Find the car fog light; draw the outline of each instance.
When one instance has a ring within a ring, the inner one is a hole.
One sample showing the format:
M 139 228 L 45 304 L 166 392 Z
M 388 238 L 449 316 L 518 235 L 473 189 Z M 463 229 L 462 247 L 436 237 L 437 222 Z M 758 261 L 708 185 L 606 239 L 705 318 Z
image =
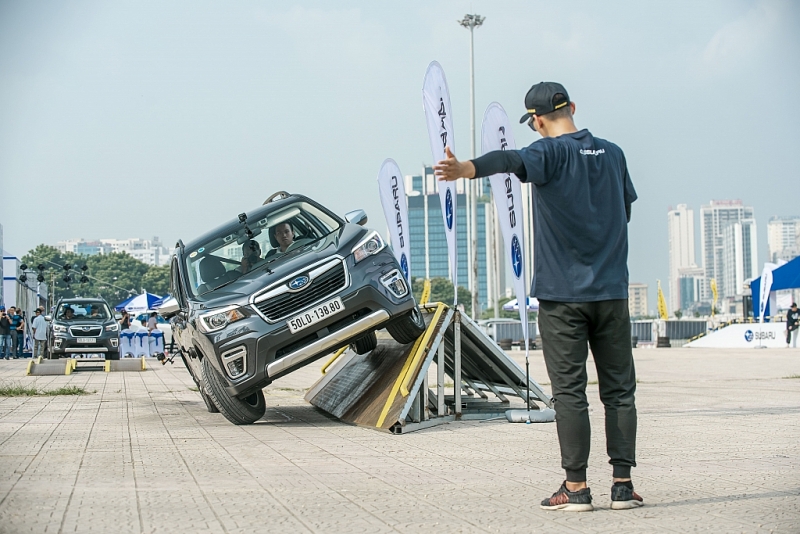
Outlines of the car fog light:
M 234 379 L 244 375 L 247 369 L 246 364 L 247 348 L 243 345 L 222 353 L 222 358 L 226 372 L 230 378 Z
M 405 280 L 398 270 L 396 269 L 381 278 L 381 283 L 397 297 L 402 297 L 408 294 L 408 286 Z
M 117 348 L 118 346 L 119 340 L 116 338 L 112 338 L 111 341 L 111 345 L 113 348 Z
M 61 339 L 56 339 L 54 342 L 54 348 L 58 349 L 59 348 L 61 347 L 62 341 Z

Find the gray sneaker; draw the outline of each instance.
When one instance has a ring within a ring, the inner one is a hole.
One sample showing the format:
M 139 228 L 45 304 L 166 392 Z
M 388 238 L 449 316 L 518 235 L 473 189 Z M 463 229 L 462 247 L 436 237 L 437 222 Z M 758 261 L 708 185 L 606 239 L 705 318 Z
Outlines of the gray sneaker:
M 543 500 L 540 506 L 545 510 L 556 510 L 576 512 L 594 511 L 592 500 L 590 488 L 587 488 L 573 492 L 566 489 L 566 482 L 564 482 L 559 489 L 549 498 Z
M 637 508 L 644 505 L 642 497 L 637 494 L 633 489 L 632 484 L 628 483 L 617 482 L 612 485 L 611 492 L 611 497 L 612 501 L 611 505 L 611 509 L 617 510 L 621 510 Z

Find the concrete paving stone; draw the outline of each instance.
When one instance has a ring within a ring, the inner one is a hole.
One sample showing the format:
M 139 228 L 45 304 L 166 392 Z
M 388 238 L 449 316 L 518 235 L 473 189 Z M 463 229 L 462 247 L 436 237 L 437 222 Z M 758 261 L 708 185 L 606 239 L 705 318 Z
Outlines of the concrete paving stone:
M 79 372 L 69 376 L 23 377 L 25 362 L 0 362 L 0 379 L 49 389 L 74 384 L 96 393 L 79 397 L 0 398 L 0 532 L 415 532 L 435 530 L 446 532 L 696 532 L 796 532 L 800 523 L 800 381 L 781 378 L 800 373 L 800 351 L 637 350 L 639 431 L 638 462 L 633 481 L 648 505 L 632 512 L 609 510 L 610 470 L 605 455 L 603 413 L 595 386 L 588 386 L 593 430 L 589 480 L 598 510 L 590 515 L 540 511 L 538 501 L 554 492 L 562 480 L 555 425 L 512 425 L 502 421 L 454 423 L 402 436 L 342 424 L 304 402 L 303 393 L 319 376 L 321 361 L 288 376 L 264 390 L 269 408 L 263 420 L 245 428 L 229 424 L 220 414 L 209 414 L 181 364 L 134 373 Z M 531 357 L 532 375 L 546 381 L 540 352 Z M 95 506 L 105 500 L 114 514 Z M 525 356 L 514 350 L 509 354 L 520 362 Z M 590 364 L 589 379 L 597 377 Z

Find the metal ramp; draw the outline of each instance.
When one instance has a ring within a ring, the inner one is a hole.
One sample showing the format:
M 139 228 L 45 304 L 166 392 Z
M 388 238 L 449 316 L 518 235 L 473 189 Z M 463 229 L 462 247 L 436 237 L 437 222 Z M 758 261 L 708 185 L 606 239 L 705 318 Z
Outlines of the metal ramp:
M 501 418 L 510 407 L 508 396 L 515 396 L 525 401 L 525 371 L 514 361 L 468 317 L 442 303 L 420 306 L 428 328 L 415 344 L 401 345 L 389 338 L 379 338 L 378 346 L 368 354 L 358 355 L 350 350 L 336 355 L 323 369 L 324 376 L 309 389 L 305 397 L 308 402 L 345 422 L 401 434 L 457 420 Z M 529 379 L 531 409 L 539 409 L 537 402 L 552 408 L 552 400 L 533 379 Z M 437 368 L 434 388 L 429 385 L 429 373 L 432 363 Z

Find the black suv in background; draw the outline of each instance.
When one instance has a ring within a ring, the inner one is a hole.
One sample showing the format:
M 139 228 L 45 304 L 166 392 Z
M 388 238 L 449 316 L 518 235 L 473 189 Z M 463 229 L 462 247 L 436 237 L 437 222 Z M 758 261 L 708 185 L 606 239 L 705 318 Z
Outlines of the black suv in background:
M 172 301 L 167 301 L 158 311 L 171 319 L 174 340 L 210 411 L 219 411 L 234 424 L 251 424 L 262 417 L 266 408 L 262 389 L 274 380 L 342 347 L 351 345 L 357 353 L 366 353 L 377 346 L 375 331 L 384 327 L 400 343 L 412 343 L 424 332 L 425 324 L 399 264 L 378 232 L 363 228 L 368 216 L 361 210 L 348 213 L 345 221 L 308 197 L 279 192 L 257 208 L 189 242 L 178 241 L 171 268 Z
M 47 345 L 50 358 L 58 358 L 75 354 L 103 354 L 107 360 L 119 360 L 119 326 L 106 301 L 102 299 L 84 298 L 60 299 L 55 308 L 55 315 L 45 317 L 49 323 Z

